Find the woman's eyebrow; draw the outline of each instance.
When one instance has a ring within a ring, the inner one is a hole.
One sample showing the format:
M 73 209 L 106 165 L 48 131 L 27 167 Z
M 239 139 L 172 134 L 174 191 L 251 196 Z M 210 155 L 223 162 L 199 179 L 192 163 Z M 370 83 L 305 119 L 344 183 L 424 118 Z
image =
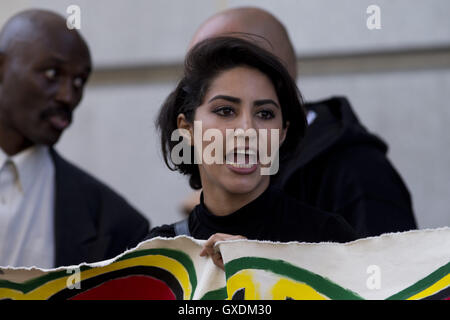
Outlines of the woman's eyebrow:
M 221 99 L 229 101 L 235 103 L 239 103 L 242 101 L 239 98 L 225 95 L 217 95 L 208 101 L 208 103 L 218 99 Z
M 261 100 L 257 100 L 254 102 L 254 106 L 260 106 L 268 104 L 273 104 L 275 107 L 280 108 L 279 106 L 274 100 L 270 99 L 265 99 Z

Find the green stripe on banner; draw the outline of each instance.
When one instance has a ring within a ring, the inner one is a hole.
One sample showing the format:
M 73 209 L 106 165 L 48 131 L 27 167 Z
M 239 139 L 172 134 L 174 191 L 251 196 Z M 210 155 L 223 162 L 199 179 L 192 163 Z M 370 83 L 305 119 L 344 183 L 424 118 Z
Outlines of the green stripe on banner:
M 216 290 L 210 291 L 205 294 L 200 300 L 225 300 L 227 297 L 227 288 L 225 287 L 223 287 Z
M 386 300 L 405 300 L 409 298 L 426 289 L 450 273 L 450 262 L 436 270 L 426 277 L 420 280 L 411 286 L 387 298 Z
M 343 288 L 331 281 L 319 275 L 293 265 L 285 261 L 254 257 L 242 257 L 228 262 L 225 266 L 226 278 L 227 280 L 236 273 L 242 270 L 249 269 L 256 269 L 269 271 L 275 274 L 283 276 L 308 285 L 320 293 L 325 295 L 331 299 L 342 300 L 363 300 L 363 298 L 350 290 Z

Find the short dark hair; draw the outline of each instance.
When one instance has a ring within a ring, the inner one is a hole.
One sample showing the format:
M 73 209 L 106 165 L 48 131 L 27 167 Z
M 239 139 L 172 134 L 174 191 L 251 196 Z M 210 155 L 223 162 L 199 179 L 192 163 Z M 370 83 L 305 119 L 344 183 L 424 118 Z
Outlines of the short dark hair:
M 202 188 L 198 167 L 194 162 L 187 164 L 174 164 L 171 160 L 171 151 L 179 142 L 171 140 L 171 135 L 177 128 L 177 118 L 179 114 L 184 114 L 187 121 L 193 123 L 196 108 L 202 104 L 205 95 L 212 81 L 221 73 L 235 67 L 246 66 L 256 69 L 265 74 L 273 83 L 281 108 L 284 128 L 289 121 L 289 128 L 284 142 L 280 148 L 280 158 L 282 159 L 293 150 L 304 136 L 306 128 L 306 116 L 302 97 L 294 81 L 279 59 L 269 52 L 250 41 L 233 37 L 217 37 L 204 40 L 195 45 L 187 54 L 184 65 L 184 74 L 173 92 L 172 91 L 163 104 L 156 121 L 156 126 L 160 132 L 161 146 L 165 163 L 170 169 L 190 176 L 189 180 L 190 186 L 194 189 Z

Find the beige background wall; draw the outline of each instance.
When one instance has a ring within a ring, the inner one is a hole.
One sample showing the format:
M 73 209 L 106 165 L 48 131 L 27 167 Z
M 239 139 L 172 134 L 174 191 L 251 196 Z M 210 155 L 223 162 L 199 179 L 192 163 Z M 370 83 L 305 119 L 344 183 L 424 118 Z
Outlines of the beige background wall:
M 77 4 L 81 9 L 81 31 L 89 43 L 96 69 L 86 90 L 84 99 L 76 113 L 74 124 L 64 135 L 57 147 L 66 157 L 111 185 L 146 215 L 154 226 L 164 223 L 170 223 L 181 218 L 178 208 L 179 202 L 189 191 L 187 181 L 177 173 L 170 172 L 163 164 L 154 125 L 154 118 L 163 100 L 174 86 L 179 75 L 183 56 L 191 36 L 204 19 L 222 9 L 245 5 L 253 5 L 268 9 L 284 22 L 294 43 L 299 61 L 299 87 L 307 100 L 321 99 L 334 95 L 347 95 L 362 122 L 373 132 L 384 138 L 390 146 L 389 157 L 404 178 L 411 192 L 418 223 L 421 228 L 450 225 L 450 136 L 448 129 L 450 122 L 450 22 L 450 1 L 444 0 L 283 0 L 275 1 L 189 0 L 99 0 L 93 1 L 41 0 L 2 0 L 0 4 L 0 26 L 9 17 L 20 10 L 32 7 L 49 8 L 65 15 L 68 5 Z M 376 3 L 381 9 L 382 30 L 368 30 L 366 26 L 366 7 Z

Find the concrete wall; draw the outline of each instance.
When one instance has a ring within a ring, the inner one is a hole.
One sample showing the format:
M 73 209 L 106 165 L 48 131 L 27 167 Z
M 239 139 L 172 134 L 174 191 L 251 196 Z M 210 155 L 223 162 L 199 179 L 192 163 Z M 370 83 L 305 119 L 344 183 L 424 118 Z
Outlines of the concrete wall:
M 49 8 L 66 15 L 66 7 L 74 3 L 81 7 L 81 31 L 90 45 L 96 69 L 85 93 L 85 97 L 75 115 L 75 122 L 58 145 L 58 149 L 68 158 L 111 185 L 151 219 L 153 225 L 172 222 L 181 218 L 178 208 L 179 200 L 189 192 L 187 181 L 177 173 L 170 172 L 163 164 L 153 123 L 157 110 L 179 77 L 182 59 L 191 36 L 204 19 L 218 11 L 230 7 L 250 5 L 266 8 L 284 22 L 294 43 L 299 59 L 299 86 L 307 100 L 321 99 L 334 95 L 347 95 L 362 122 L 373 132 L 384 138 L 390 146 L 389 157 L 407 183 L 412 195 L 417 219 L 421 228 L 450 225 L 450 135 L 446 130 L 450 121 L 450 113 L 447 102 L 450 98 L 450 2 L 446 0 L 313 0 L 246 1 L 206 0 L 140 0 L 126 1 L 98 0 L 94 1 L 40 0 L 8 1 L 0 2 L 0 24 L 19 10 L 32 7 Z M 374 3 L 381 8 L 381 30 L 368 30 L 366 8 Z

